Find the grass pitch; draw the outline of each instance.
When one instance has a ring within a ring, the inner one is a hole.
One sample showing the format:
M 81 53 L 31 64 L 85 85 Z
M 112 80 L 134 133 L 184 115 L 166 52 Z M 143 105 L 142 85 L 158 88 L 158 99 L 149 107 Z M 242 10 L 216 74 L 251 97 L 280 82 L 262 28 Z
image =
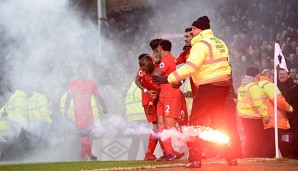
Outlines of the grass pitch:
M 127 170 L 131 171 L 136 170 L 152 171 L 155 170 L 167 171 L 168 170 L 174 171 L 178 171 L 190 170 L 184 168 L 185 160 L 178 160 L 176 161 L 167 162 L 145 161 L 112 161 L 72 162 L 61 162 L 39 163 L 4 163 L 0 164 L 0 171 L 83 171 L 90 170 L 94 171 Z M 272 171 L 276 170 L 291 171 L 298 171 L 298 160 L 286 159 L 272 159 L 257 158 L 253 159 L 238 159 L 239 166 L 226 166 L 225 160 L 221 159 L 210 159 L 202 161 L 202 170 L 213 171 L 225 170 L 250 171 Z

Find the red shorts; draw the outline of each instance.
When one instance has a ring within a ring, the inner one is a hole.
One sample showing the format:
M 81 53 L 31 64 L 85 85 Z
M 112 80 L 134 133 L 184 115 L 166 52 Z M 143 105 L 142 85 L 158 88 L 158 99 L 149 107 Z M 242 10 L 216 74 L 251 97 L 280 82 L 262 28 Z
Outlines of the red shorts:
M 181 99 L 181 103 L 180 116 L 181 117 L 177 118 L 177 122 L 179 125 L 180 126 L 185 126 L 183 125 L 187 126 L 188 124 L 188 112 L 185 97 L 184 99 L 184 95 L 182 95 L 183 97 Z
M 75 116 L 75 120 L 77 128 L 79 128 L 79 129 L 92 127 L 94 123 L 94 119 L 92 114 L 86 114 L 80 113 L 76 113 Z
M 151 122 L 155 122 L 157 121 L 156 106 L 154 105 L 150 106 L 150 109 L 148 111 L 147 110 L 149 106 L 150 105 L 145 105 L 144 107 L 144 111 L 148 122 L 151 123 Z M 146 113 L 147 111 L 148 113 Z
M 172 118 L 177 119 L 175 118 L 180 118 L 181 100 L 181 98 L 169 97 L 159 97 L 159 100 L 157 106 L 157 116 L 163 116 L 165 118 Z

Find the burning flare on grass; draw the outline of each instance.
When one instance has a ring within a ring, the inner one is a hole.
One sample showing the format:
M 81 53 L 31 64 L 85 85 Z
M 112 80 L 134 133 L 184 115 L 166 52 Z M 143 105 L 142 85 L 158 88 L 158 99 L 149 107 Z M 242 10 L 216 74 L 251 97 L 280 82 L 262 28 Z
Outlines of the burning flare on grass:
M 207 141 L 219 143 L 224 143 L 229 144 L 230 139 L 229 138 L 228 136 L 221 132 L 217 130 L 213 130 L 212 128 L 208 127 L 200 126 L 195 126 L 197 127 L 190 126 L 192 127 L 187 127 L 182 129 L 187 129 L 182 131 L 190 131 L 193 136 L 197 136 L 201 139 Z
M 169 138 L 176 139 L 183 142 L 187 142 L 190 138 L 196 136 L 203 140 L 211 142 L 226 144 L 230 145 L 230 138 L 225 134 L 217 130 L 215 130 L 209 127 L 201 126 L 183 126 L 178 132 L 177 129 L 165 130 L 158 136 L 160 136 L 162 140 Z

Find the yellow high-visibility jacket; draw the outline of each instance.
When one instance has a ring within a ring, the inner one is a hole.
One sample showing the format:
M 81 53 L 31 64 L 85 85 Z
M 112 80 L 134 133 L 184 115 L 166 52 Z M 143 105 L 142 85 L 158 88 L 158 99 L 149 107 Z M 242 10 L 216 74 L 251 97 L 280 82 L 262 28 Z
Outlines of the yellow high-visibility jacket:
M 100 119 L 99 116 L 100 114 L 98 106 L 96 100 L 94 96 L 91 96 L 91 103 L 92 111 L 94 119 L 94 120 L 98 120 Z M 71 121 L 75 121 L 74 110 L 74 105 L 73 100 L 71 100 L 67 114 L 68 115 L 63 117 L 65 117 L 69 120 Z M 66 94 L 65 92 L 61 98 L 60 103 L 60 111 L 62 115 L 64 115 L 64 111 L 67 95 L 67 91 Z
M 28 105 L 28 121 L 34 122 L 35 121 L 40 122 L 44 122 L 48 124 L 50 124 L 52 123 L 52 119 L 50 115 L 49 108 L 49 106 L 47 98 L 44 94 L 39 93 L 35 91 L 34 91 L 32 96 L 29 98 Z
M 63 117 L 67 118 L 68 120 L 73 121 L 75 120 L 74 115 L 74 104 L 72 99 L 71 101 L 67 112 L 67 116 L 64 116 L 64 112 L 67 95 L 67 91 L 66 94 L 65 92 L 61 98 L 60 103 L 60 111 Z
M 100 113 L 97 102 L 96 101 L 95 96 L 92 95 L 91 98 L 91 102 L 92 112 L 94 119 L 95 120 L 99 120 L 100 118 Z
M 126 114 L 128 121 L 145 120 L 146 120 L 146 115 L 145 117 L 144 110 L 142 104 L 142 93 L 140 88 L 138 87 L 137 86 L 134 81 L 131 84 L 131 85 L 127 92 L 126 97 Z
M 265 129 L 270 128 L 274 128 L 275 123 L 274 110 L 274 83 L 269 79 L 265 77 L 261 76 L 260 81 L 258 84 L 263 90 L 266 98 L 265 105 L 266 103 L 268 115 L 271 116 L 270 122 L 267 124 L 264 123 L 264 127 Z M 285 112 L 289 112 L 293 111 L 293 108 L 287 103 L 285 99 L 282 95 L 279 89 L 277 87 L 277 124 L 278 128 L 283 129 L 289 129 L 290 127 L 290 125 L 285 113 Z
M 17 125 L 18 126 L 25 128 L 27 126 L 28 110 L 28 103 L 27 94 L 24 92 L 20 90 L 15 90 L 15 91 L 10 97 L 8 100 L 6 108 L 6 111 L 10 121 L 12 122 L 14 129 Z M 20 128 L 16 128 L 18 129 Z M 16 130 L 18 131 L 20 130 Z
M 237 98 L 238 100 L 237 105 L 238 115 L 243 118 L 258 119 L 262 119 L 267 116 L 268 116 L 267 112 L 267 108 L 265 102 L 265 96 L 263 91 L 261 87 L 259 86 L 258 86 L 257 82 L 250 82 L 250 83 L 243 85 L 239 86 Z
M 185 83 L 184 83 L 182 87 L 181 85 L 182 91 L 183 93 L 192 92 L 190 81 L 190 79 L 186 79 Z M 193 98 L 185 98 L 187 107 L 188 113 L 191 113 Z
M 168 76 L 168 82 L 171 83 L 184 79 L 190 76 L 192 76 L 194 82 L 196 86 L 204 84 L 216 83 L 223 82 L 229 82 L 231 78 L 231 69 L 230 65 L 228 48 L 224 42 L 218 38 L 214 36 L 212 29 L 208 29 L 203 31 L 194 37 L 191 42 L 192 46 L 189 56 L 185 64 L 175 71 Z
M 8 136 L 12 135 L 12 131 L 10 123 L 7 116 L 5 116 L 1 115 L 2 113 L 6 112 L 6 106 L 7 105 L 3 106 L 0 110 L 0 137 L 10 137 Z

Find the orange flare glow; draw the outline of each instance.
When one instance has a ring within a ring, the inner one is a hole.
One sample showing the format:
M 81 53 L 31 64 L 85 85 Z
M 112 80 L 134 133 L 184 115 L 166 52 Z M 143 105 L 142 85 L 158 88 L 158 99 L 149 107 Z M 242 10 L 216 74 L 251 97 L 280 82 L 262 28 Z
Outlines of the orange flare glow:
M 230 140 L 228 136 L 223 133 L 216 130 L 205 130 L 207 131 L 202 131 L 200 135 L 198 136 L 202 139 L 208 141 L 219 143 L 226 143 L 228 144 Z

